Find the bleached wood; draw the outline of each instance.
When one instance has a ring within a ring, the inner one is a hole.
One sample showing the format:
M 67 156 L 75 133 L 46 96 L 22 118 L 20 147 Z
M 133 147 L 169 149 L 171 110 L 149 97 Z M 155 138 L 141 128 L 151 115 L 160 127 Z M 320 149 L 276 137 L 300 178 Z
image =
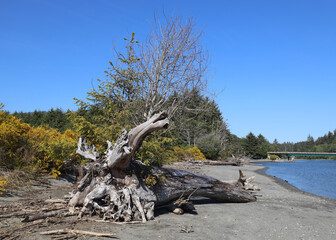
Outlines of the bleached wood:
M 67 234 L 76 234 L 89 235 L 94 236 L 107 237 L 111 237 L 116 236 L 116 233 L 103 233 L 87 231 L 82 230 L 70 229 L 57 229 L 59 230 L 54 230 L 42 232 L 39 233 L 42 235 L 50 235 Z
M 202 196 L 212 198 L 224 202 L 247 202 L 256 200 L 253 195 L 239 186 L 225 183 L 213 178 L 184 171 L 169 169 L 151 168 L 133 159 L 134 154 L 146 136 L 155 131 L 167 128 L 169 124 L 167 112 L 162 112 L 153 116 L 148 120 L 129 131 L 123 130 L 114 145 L 107 140 L 108 147 L 104 155 L 101 157 L 94 147 L 89 146 L 85 140 L 80 138 L 78 145 L 78 153 L 92 161 L 82 166 L 82 174 L 69 202 L 70 211 L 74 213 L 76 207 L 81 207 L 79 217 L 83 217 L 86 213 L 90 213 L 94 212 L 101 216 L 104 220 L 129 222 L 132 221 L 140 221 L 145 222 L 154 218 L 154 210 L 155 206 L 172 203 L 181 197 Z M 157 184 L 148 189 L 143 179 L 147 176 L 151 176 L 157 178 Z M 183 208 L 183 204 L 177 207 Z M 192 208 L 190 205 L 185 208 Z

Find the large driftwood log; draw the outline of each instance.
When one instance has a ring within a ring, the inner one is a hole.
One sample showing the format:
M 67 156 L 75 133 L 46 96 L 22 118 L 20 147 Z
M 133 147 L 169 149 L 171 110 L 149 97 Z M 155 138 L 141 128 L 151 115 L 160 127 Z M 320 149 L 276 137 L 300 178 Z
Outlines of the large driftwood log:
M 144 222 L 154 218 L 154 207 L 160 205 L 167 204 L 180 198 L 189 195 L 209 197 L 224 202 L 247 202 L 256 200 L 252 194 L 236 185 L 225 183 L 210 177 L 194 174 L 184 171 L 169 169 L 150 168 L 143 164 L 132 159 L 135 152 L 147 135 L 154 131 L 167 128 L 169 124 L 166 113 L 162 112 L 153 116 L 152 118 L 128 132 L 123 129 L 114 145 L 108 141 L 108 149 L 101 157 L 94 146 L 89 146 L 83 138 L 79 140 L 77 153 L 92 161 L 82 166 L 82 176 L 75 190 L 69 203 L 71 212 L 76 207 L 81 207 L 79 217 L 81 217 L 87 212 L 100 214 L 105 220 L 122 221 L 135 221 L 140 220 Z M 158 183 L 153 186 L 147 187 L 143 180 L 149 176 L 156 179 Z

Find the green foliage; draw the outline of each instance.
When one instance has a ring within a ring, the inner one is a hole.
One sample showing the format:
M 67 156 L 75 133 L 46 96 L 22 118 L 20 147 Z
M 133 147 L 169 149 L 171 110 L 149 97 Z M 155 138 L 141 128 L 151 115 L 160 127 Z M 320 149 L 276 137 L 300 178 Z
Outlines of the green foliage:
M 185 108 L 181 109 L 180 108 L 173 118 L 173 122 L 175 126 L 174 134 L 176 138 L 180 140 L 180 144 L 189 146 L 197 144 L 199 138 L 205 134 L 207 134 L 217 130 L 216 127 L 222 124 L 223 120 L 218 105 L 207 97 L 201 95 L 200 91 L 194 89 L 189 93 L 180 93 L 186 95 L 191 93 L 191 96 L 185 104 Z
M 91 89 L 88 93 L 86 101 L 75 99 L 79 108 L 78 111 L 69 113 L 69 117 L 76 132 L 97 146 L 101 152 L 105 148 L 106 140 L 114 141 L 117 137 L 119 133 L 123 128 L 130 129 L 137 123 L 135 114 L 141 103 L 138 100 L 139 96 L 138 85 L 141 84 L 141 76 L 135 67 L 135 63 L 140 60 L 134 55 L 134 47 L 139 42 L 134 39 L 134 32 L 129 40 L 125 38 L 126 44 L 126 54 L 118 53 L 115 62 L 110 62 L 110 67 L 105 71 L 107 79 L 103 80 L 98 79 L 98 85 L 96 89 Z
M 161 167 L 163 164 L 175 161 L 177 161 L 177 158 L 172 148 L 172 139 L 170 138 L 165 137 L 161 136 L 157 136 L 153 135 L 155 136 L 149 136 L 143 141 L 142 145 L 135 154 L 135 158 L 143 162 L 149 166 L 154 166 Z
M 267 158 L 267 152 L 271 150 L 271 144 L 267 141 L 265 137 L 260 134 L 259 134 L 257 138 L 257 151 L 254 157 L 254 158 L 259 159 L 263 159 Z
M 263 159 L 267 157 L 267 152 L 271 150 L 271 145 L 260 133 L 257 138 L 251 131 L 243 140 L 243 147 L 246 155 L 252 158 L 257 159 Z
M 193 89 L 190 93 L 183 93 L 191 95 L 187 102 L 185 102 L 185 107 L 178 110 L 177 113 L 173 119 L 173 123 L 175 127 L 172 131 L 173 136 L 177 139 L 177 144 L 183 146 L 197 146 L 208 159 L 217 159 L 222 157 L 230 151 L 228 139 L 230 133 L 219 109 L 217 104 L 209 98 L 202 95 L 197 89 Z
M 225 155 L 228 157 L 232 155 L 242 155 L 244 154 L 244 150 L 243 145 L 244 139 L 242 139 L 235 135 L 231 133 L 229 133 L 228 136 L 228 151 L 224 152 L 224 157 Z
M 97 109 L 97 111 L 93 110 L 94 106 L 82 115 L 80 115 L 84 112 L 82 108 L 80 111 L 74 112 L 69 113 L 69 118 L 71 121 L 74 129 L 80 136 L 84 137 L 88 140 L 90 144 L 94 144 L 98 148 L 99 152 L 104 152 L 106 148 L 106 139 L 111 141 L 116 140 L 118 135 L 121 131 L 123 129 L 121 123 L 120 125 L 119 120 L 127 116 L 125 112 L 112 112 L 112 106 L 108 106 L 104 109 Z
M 336 130 L 333 132 L 329 132 L 323 136 L 318 138 L 315 141 L 314 138 L 310 135 L 309 134 L 306 141 L 302 141 L 295 143 L 289 142 L 279 143 L 275 140 L 272 145 L 274 151 L 285 151 L 306 152 L 336 152 Z
M 30 112 L 26 113 L 22 112 L 14 112 L 13 115 L 17 118 L 22 119 L 24 122 L 29 124 L 34 127 L 43 126 L 47 126 L 56 129 L 61 132 L 63 133 L 68 129 L 72 127 L 69 119 L 66 113 L 64 112 L 60 109 L 59 108 L 55 109 L 52 108 L 48 111 L 39 111 L 35 110 L 34 112 Z
M 198 146 L 201 151 L 205 156 L 207 159 L 216 160 L 219 158 L 222 150 L 221 143 L 220 139 L 214 134 L 212 133 L 208 134 L 207 134 L 201 137 L 200 138 L 198 142 Z
M 258 146 L 258 141 L 254 134 L 251 131 L 246 137 L 243 142 L 243 146 L 245 151 L 245 154 L 250 157 L 254 158 L 257 151 Z
M 329 132 L 323 136 L 318 138 L 315 141 L 314 138 L 310 135 L 309 134 L 306 141 L 296 142 L 298 143 L 285 142 L 281 144 L 277 143 L 277 151 L 285 151 L 306 152 L 336 152 L 336 130 L 332 131 L 334 132 Z M 273 142 L 273 146 L 275 149 L 275 145 Z

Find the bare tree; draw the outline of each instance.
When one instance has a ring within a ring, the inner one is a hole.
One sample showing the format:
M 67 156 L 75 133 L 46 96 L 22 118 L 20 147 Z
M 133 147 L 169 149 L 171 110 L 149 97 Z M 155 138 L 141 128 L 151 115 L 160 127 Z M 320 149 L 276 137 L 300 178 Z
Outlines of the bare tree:
M 173 117 L 176 110 L 182 107 L 187 100 L 191 97 L 193 88 L 199 91 L 204 91 L 207 87 L 206 71 L 208 67 L 209 59 L 208 51 L 202 47 L 201 39 L 204 32 L 197 29 L 192 18 L 185 20 L 180 16 L 173 15 L 169 18 L 165 17 L 162 24 L 157 15 L 154 18 L 152 29 L 144 41 L 137 41 L 133 32 L 129 39 L 125 38 L 127 45 L 125 54 L 115 50 L 114 60 L 109 64 L 111 65 L 105 73 L 109 79 L 102 81 L 95 91 L 99 96 L 102 95 L 109 97 L 120 103 L 123 110 L 131 111 L 132 119 L 136 125 L 149 119 L 156 113 L 165 109 L 170 117 Z
M 156 15 L 152 30 L 147 39 L 142 45 L 140 49 L 140 68 L 144 79 L 141 92 L 144 103 L 144 110 L 143 115 L 148 120 L 154 113 L 159 111 L 164 108 L 168 108 L 168 113 L 171 117 L 175 111 L 183 105 L 183 102 L 187 100 L 191 89 L 205 90 L 207 86 L 207 81 L 205 75 L 208 66 L 209 58 L 208 51 L 202 47 L 201 40 L 203 32 L 197 29 L 192 18 L 183 21 L 182 17 L 173 15 L 169 18 L 165 18 L 165 22 L 163 25 Z

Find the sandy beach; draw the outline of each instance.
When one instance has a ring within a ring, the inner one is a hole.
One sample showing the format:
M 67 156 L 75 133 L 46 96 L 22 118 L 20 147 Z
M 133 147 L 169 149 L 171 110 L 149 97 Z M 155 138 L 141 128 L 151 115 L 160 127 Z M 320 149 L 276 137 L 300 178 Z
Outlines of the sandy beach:
M 241 167 L 229 166 L 201 166 L 197 171 L 224 181 L 234 180 L 238 178 L 238 169 L 242 169 L 247 177 L 255 175 L 254 183 L 261 188 L 256 202 L 248 203 L 220 203 L 205 199 L 195 199 L 195 206 L 198 214 L 192 214 L 176 215 L 163 209 L 158 211 L 155 220 L 144 224 L 126 224 L 120 225 L 108 223 L 85 222 L 75 223 L 71 226 L 65 225 L 50 226 L 41 228 L 42 231 L 64 228 L 71 228 L 99 232 L 115 232 L 118 239 L 249 239 L 331 239 L 336 239 L 336 200 L 319 197 L 299 190 L 273 177 L 267 176 L 258 172 L 262 167 L 251 165 L 246 165 Z M 51 239 L 45 236 L 41 236 L 38 231 L 25 235 L 23 239 Z M 59 197 L 64 192 L 60 189 L 56 193 L 52 191 L 48 194 L 52 197 Z M 77 239 L 102 239 L 104 238 L 81 236 Z M 180 230 L 192 230 L 188 233 Z
M 201 172 L 205 174 L 221 180 L 226 181 L 238 178 L 238 169 L 242 169 L 247 176 L 256 175 L 255 184 L 261 188 L 257 202 L 240 204 L 234 203 L 219 203 L 202 201 L 196 204 L 197 215 L 187 214 L 179 216 L 170 213 L 157 216 L 155 221 L 150 222 L 146 225 L 120 226 L 112 227 L 120 239 L 250 239 L 336 239 L 336 200 L 328 199 L 312 195 L 299 190 L 277 179 L 257 173 L 262 167 L 250 165 L 246 165 L 242 167 L 226 166 L 203 166 Z M 188 233 L 180 233 L 180 226 L 187 228 L 192 226 L 194 232 Z

